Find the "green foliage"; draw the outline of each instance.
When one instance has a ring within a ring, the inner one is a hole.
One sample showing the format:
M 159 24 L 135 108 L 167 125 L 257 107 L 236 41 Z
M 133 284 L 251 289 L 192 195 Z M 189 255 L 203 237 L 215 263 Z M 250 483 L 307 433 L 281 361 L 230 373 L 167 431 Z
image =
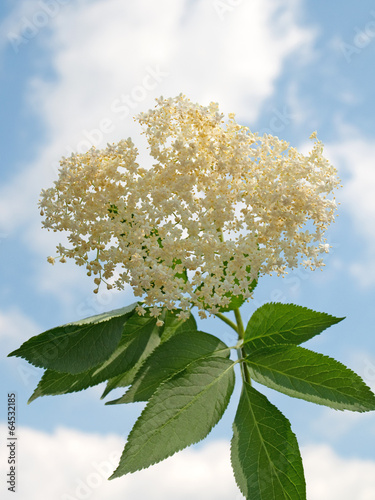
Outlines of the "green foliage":
M 184 321 L 176 317 L 178 311 L 173 312 L 168 310 L 163 312 L 162 317 L 161 317 L 164 321 L 164 325 L 160 329 L 160 340 L 162 344 L 173 336 L 181 332 L 195 330 L 197 329 L 196 321 L 193 315 L 191 315 Z M 105 389 L 102 395 L 103 398 L 116 388 L 128 386 L 133 383 L 140 367 L 141 367 L 146 357 L 141 357 L 136 365 L 132 369 L 109 380 Z
M 166 341 L 173 335 L 180 332 L 186 331 L 197 330 L 197 325 L 194 317 L 191 313 L 188 319 L 184 320 L 177 317 L 177 312 L 168 311 L 168 310 L 163 313 L 162 317 L 164 324 L 161 328 L 161 336 L 162 342 Z
M 121 374 L 109 379 L 105 388 L 102 394 L 101 399 L 103 399 L 113 390 L 117 388 L 122 388 L 131 385 L 134 380 L 140 365 L 138 364 L 127 372 Z
M 330 326 L 344 320 L 324 313 L 317 312 L 307 308 L 293 304 L 273 303 L 266 303 L 255 311 L 251 317 L 247 325 L 244 339 L 246 352 L 249 353 L 253 350 L 262 347 L 277 344 L 293 344 L 297 345 L 307 341 Z
M 258 350 L 245 359 L 252 379 L 266 386 L 291 396 L 340 410 L 363 411 L 375 410 L 375 396 L 358 375 L 334 359 L 298 346 L 288 345 L 277 345 Z
M 203 439 L 221 418 L 227 406 L 234 387 L 234 362 L 222 357 L 199 359 L 189 365 L 186 369 L 162 384 L 154 394 L 134 426 L 129 436 L 118 467 L 110 479 L 145 468 L 170 456 L 186 447 Z
M 156 319 L 147 314 L 142 317 L 132 311 L 125 319 L 121 339 L 117 347 L 107 359 L 99 365 L 80 373 L 59 372 L 52 370 L 46 370 L 33 394 L 29 400 L 29 403 L 41 396 L 63 394 L 80 391 L 108 380 L 108 384 L 103 397 L 116 387 L 131 385 L 138 370 L 144 361 L 161 342 L 180 331 L 184 331 L 186 326 L 193 328 L 196 324 L 194 319 L 191 315 L 184 323 L 169 312 L 164 313 L 165 324 L 161 327 L 156 327 Z
M 118 467 L 111 478 L 145 468 L 204 438 L 221 418 L 229 402 L 234 386 L 234 365 L 240 362 L 243 387 L 235 420 L 231 451 L 233 469 L 238 486 L 248 500 L 306 500 L 304 476 L 298 445 L 288 420 L 260 393 L 248 383 L 251 379 L 287 395 L 337 409 L 363 412 L 375 409 L 375 396 L 358 375 L 334 359 L 298 346 L 343 319 L 291 304 L 268 303 L 256 310 L 248 322 L 242 343 L 236 345 L 241 358 L 235 362 L 230 359 L 230 348 L 215 336 L 198 330 L 193 315 L 184 321 L 177 317 L 177 311 L 164 310 L 162 314 L 163 326 L 159 327 L 147 309 L 143 317 L 134 312 L 136 304 L 52 329 L 30 339 L 10 355 L 22 357 L 46 370 L 29 401 L 44 395 L 54 395 L 75 392 L 108 381 L 102 398 L 115 388 L 130 386 L 123 396 L 106 404 L 115 404 L 142 401 L 148 402 L 130 434 Z M 237 309 L 244 299 L 230 295 L 231 302 L 227 310 Z M 238 309 L 235 313 L 237 325 L 230 321 L 225 322 L 239 332 L 242 321 Z M 115 207 L 111 207 L 111 217 L 116 215 Z
M 146 360 L 139 371 L 136 380 L 125 395 L 118 399 L 107 403 L 110 404 L 128 403 L 138 401 L 147 401 L 153 394 L 161 383 L 176 375 L 187 368 L 191 363 L 199 359 L 210 357 L 229 357 L 230 349 L 222 342 L 217 338 L 207 333 L 191 330 L 193 331 L 183 331 L 175 335 L 167 341 L 161 344 Z
M 243 388 L 233 427 L 233 437 L 231 445 L 231 459 L 236 481 L 241 491 L 248 500 L 306 500 L 306 495 L 303 467 L 298 445 L 296 438 L 290 427 L 290 423 L 276 407 L 270 403 L 266 397 L 245 382 Z
M 40 396 L 62 394 L 79 391 L 100 383 L 113 377 L 120 375 L 124 377 L 125 373 L 128 377 L 135 366 L 139 366 L 144 360 L 160 342 L 159 328 L 156 325 L 156 319 L 149 316 L 142 317 L 136 314 L 132 314 L 125 322 L 123 326 L 122 337 L 116 349 L 102 364 L 82 373 L 77 374 L 57 372 L 49 369 L 45 372 L 29 402 Z
M 9 356 L 17 356 L 25 359 L 35 366 L 50 369 L 55 371 L 75 374 L 84 372 L 88 369 L 98 365 L 107 359 L 116 348 L 120 341 L 125 322 L 133 313 L 137 303 L 130 306 L 94 316 L 49 330 L 28 340 L 18 349 L 9 354 Z

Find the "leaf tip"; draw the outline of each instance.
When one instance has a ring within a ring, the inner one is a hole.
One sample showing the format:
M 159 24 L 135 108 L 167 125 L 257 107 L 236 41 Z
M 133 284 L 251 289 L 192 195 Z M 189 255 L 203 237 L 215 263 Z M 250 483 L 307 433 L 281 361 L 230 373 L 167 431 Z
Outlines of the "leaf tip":
M 114 471 L 108 478 L 109 481 L 117 478 L 122 476 L 123 475 L 127 473 L 124 473 L 119 470 L 119 465 Z
M 345 319 L 346 319 L 345 315 L 344 317 L 336 317 L 335 320 L 336 318 L 336 323 L 338 323 L 344 320 Z
M 116 400 L 110 400 L 112 401 L 108 401 L 103 404 L 107 405 L 114 405 Z M 104 397 L 100 398 L 103 399 L 103 398 Z

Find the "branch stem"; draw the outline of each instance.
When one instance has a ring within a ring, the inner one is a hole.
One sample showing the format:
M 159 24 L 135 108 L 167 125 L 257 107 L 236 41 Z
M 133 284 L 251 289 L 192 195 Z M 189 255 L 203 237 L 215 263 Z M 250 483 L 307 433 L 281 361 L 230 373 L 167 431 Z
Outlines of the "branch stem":
M 244 339 L 245 332 L 243 323 L 239 308 L 236 308 L 235 310 L 234 308 L 234 312 L 237 324 L 237 331 L 240 339 Z
M 243 341 L 245 335 L 245 331 L 242 319 L 239 308 L 235 308 L 234 311 L 236 322 L 236 324 L 228 318 L 223 314 L 219 312 L 214 315 L 219 318 L 237 332 L 240 341 Z M 238 360 L 242 360 L 241 363 L 241 373 L 243 381 L 251 385 L 251 380 L 249 371 L 244 359 L 246 357 L 246 353 L 242 346 L 236 349 L 238 356 Z
M 237 325 L 223 314 L 219 312 L 214 314 L 216 315 L 215 316 L 222 320 L 224 322 L 228 325 L 238 333 L 238 330 Z
M 245 361 L 243 360 L 246 356 L 246 353 L 243 347 L 240 347 L 237 351 L 239 359 L 242 359 L 241 366 L 241 373 L 243 381 L 251 385 L 251 380 L 249 371 Z M 234 308 L 234 312 L 236 319 L 238 331 L 239 339 L 243 340 L 245 335 L 245 331 L 242 319 L 239 308 L 235 309 Z

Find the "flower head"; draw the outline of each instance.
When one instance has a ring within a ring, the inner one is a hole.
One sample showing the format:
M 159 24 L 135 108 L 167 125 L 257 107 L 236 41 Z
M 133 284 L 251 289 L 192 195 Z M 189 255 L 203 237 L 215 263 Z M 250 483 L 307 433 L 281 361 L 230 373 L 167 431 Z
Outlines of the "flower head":
M 158 316 L 162 307 L 173 309 L 179 306 L 184 312 L 193 306 L 213 312 L 227 306 L 233 294 L 248 298 L 252 295 L 252 284 L 259 276 L 275 272 L 280 275 L 301 263 L 313 269 L 322 266 L 321 255 L 330 249 L 322 237 L 328 225 L 334 220 L 336 204 L 329 196 L 339 184 L 335 168 L 322 156 L 323 146 L 313 133 L 315 143 L 310 153 L 304 156 L 284 141 L 270 135 L 259 136 L 236 122 L 232 113 L 226 123 L 215 102 L 206 107 L 193 103 L 182 94 L 174 98 L 157 100 L 155 108 L 139 115 L 137 119 L 144 128 L 154 165 L 148 169 L 141 168 L 136 162 L 137 150 L 129 138 L 99 151 L 95 149 L 62 160 L 59 178 L 53 187 L 42 192 L 40 206 L 45 218 L 43 226 L 51 230 L 68 232 L 69 248 L 59 245 L 58 253 L 62 259 L 73 258 L 78 265 L 84 265 L 89 275 L 95 274 L 95 284 L 105 281 L 120 289 L 129 283 L 137 296 L 144 296 L 145 305 L 152 306 L 153 315 Z

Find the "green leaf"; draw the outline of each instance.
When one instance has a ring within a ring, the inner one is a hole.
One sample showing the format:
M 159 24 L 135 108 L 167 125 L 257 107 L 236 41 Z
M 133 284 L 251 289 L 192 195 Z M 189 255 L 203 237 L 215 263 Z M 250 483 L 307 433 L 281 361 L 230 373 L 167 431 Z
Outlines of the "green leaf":
M 358 375 L 339 362 L 329 357 L 298 346 L 287 345 L 272 346 L 258 350 L 244 360 L 249 368 L 251 378 L 259 383 L 293 397 L 300 398 L 318 404 L 326 405 L 337 410 L 366 411 L 375 410 L 375 396 Z
M 120 341 L 125 321 L 133 314 L 137 303 L 130 306 L 119 309 L 54 328 L 31 338 L 18 349 L 9 354 L 9 356 L 17 356 L 25 359 L 35 366 L 74 374 L 83 372 L 99 364 L 108 358 L 116 348 Z
M 119 350 L 109 360 L 96 370 L 94 375 L 98 375 L 102 374 L 107 379 L 122 372 L 127 371 L 136 365 L 139 361 L 141 356 L 144 356 L 143 359 L 160 343 L 160 331 L 156 324 L 156 318 L 150 316 L 147 312 L 143 317 L 136 314 L 130 317 L 126 323 L 123 337 L 119 346 Z
M 126 387 L 133 383 L 140 368 L 144 362 L 152 353 L 156 347 L 160 344 L 161 340 L 160 336 L 162 335 L 159 327 L 156 327 L 156 319 L 153 317 L 154 325 L 154 329 L 150 332 L 149 340 L 144 345 L 138 343 L 135 347 L 139 348 L 138 354 L 132 358 L 132 363 L 127 366 L 126 370 L 122 370 L 121 373 L 113 377 L 115 373 L 113 370 L 111 375 L 105 378 L 109 378 L 107 385 L 101 397 L 102 400 L 112 389 L 119 387 Z M 133 338 L 139 341 L 139 337 L 146 334 L 144 329 L 141 335 L 139 331 L 133 332 Z
M 314 311 L 304 307 L 292 304 L 274 303 L 266 303 L 255 311 L 251 317 L 246 328 L 244 339 L 246 352 L 250 353 L 254 349 L 266 346 L 278 344 L 300 344 L 310 339 L 330 326 L 344 320 L 327 314 Z
M 248 500 L 306 500 L 306 495 L 303 467 L 298 445 L 296 438 L 290 427 L 290 423 L 277 408 L 268 401 L 266 397 L 245 382 L 241 396 L 233 427 L 234 433 L 231 445 L 231 459 L 236 481 L 241 491 Z
M 185 369 L 193 362 L 199 359 L 211 356 L 218 357 L 229 357 L 230 349 L 216 337 L 200 331 L 182 331 L 160 345 L 155 350 L 148 358 L 140 369 L 137 375 L 136 380 L 125 395 L 116 400 L 105 403 L 108 404 L 120 404 L 138 401 L 147 401 L 153 394 L 160 384 Z
M 227 406 L 234 387 L 234 362 L 224 358 L 209 358 L 198 360 L 190 365 L 187 369 L 161 385 L 152 397 L 134 426 L 130 433 L 118 467 L 113 474 L 110 479 L 148 467 L 153 464 L 161 461 L 186 447 L 203 439 L 211 430 L 221 418 Z
M 160 329 L 156 325 L 156 319 L 148 315 L 142 317 L 137 314 L 133 314 L 125 323 L 123 330 L 121 339 L 117 347 L 110 357 L 100 365 L 82 373 L 76 374 L 58 372 L 51 370 L 46 371 L 29 401 L 30 402 L 39 397 L 45 395 L 51 395 L 64 394 L 79 391 L 98 384 L 106 380 L 120 376 L 122 380 L 127 376 L 130 385 L 135 372 L 146 358 L 157 346 L 160 342 Z
M 128 372 L 123 373 L 119 375 L 108 380 L 106 387 L 101 396 L 101 399 L 104 399 L 110 392 L 116 388 L 121 388 L 126 387 L 132 384 L 139 369 L 138 363 Z
M 164 311 L 161 319 L 164 321 L 164 325 L 162 326 L 161 335 L 162 342 L 166 341 L 173 335 L 183 331 L 197 330 L 197 325 L 194 317 L 192 314 L 185 320 L 178 318 L 177 315 L 181 310 L 177 310 L 169 311 Z
M 197 330 L 196 320 L 192 314 L 186 320 L 182 320 L 176 317 L 179 310 L 169 311 L 167 310 L 162 313 L 161 319 L 164 321 L 164 325 L 160 329 L 161 343 L 166 342 L 171 336 L 186 331 Z M 128 372 L 119 375 L 109 380 L 105 389 L 101 397 L 102 399 L 108 395 L 113 389 L 128 386 L 133 383 L 140 367 L 142 365 L 145 358 L 143 356 L 138 363 Z
M 28 401 L 29 404 L 39 397 L 47 395 L 59 395 L 79 391 L 97 384 L 92 380 L 92 368 L 91 370 L 77 374 L 58 372 L 51 370 L 47 370 L 45 371 L 36 388 Z

